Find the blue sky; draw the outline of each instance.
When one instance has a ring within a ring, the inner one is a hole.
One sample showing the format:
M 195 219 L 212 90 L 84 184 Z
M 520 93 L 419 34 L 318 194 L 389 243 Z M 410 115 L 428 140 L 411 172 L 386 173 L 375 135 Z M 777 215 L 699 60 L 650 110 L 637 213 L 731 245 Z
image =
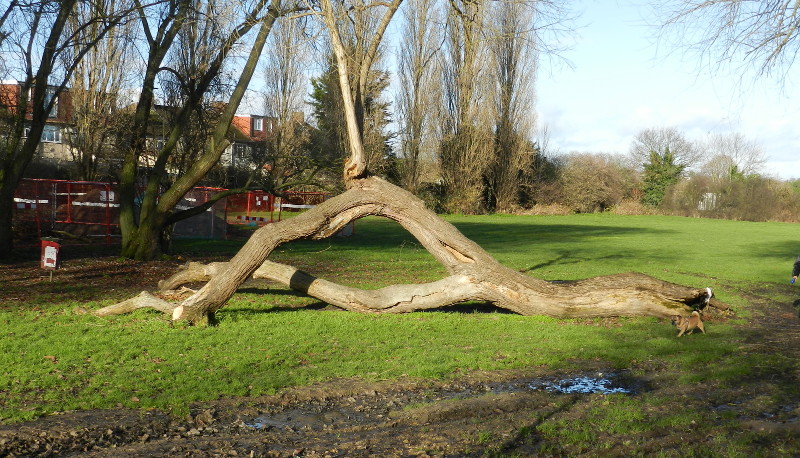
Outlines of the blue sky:
M 543 58 L 537 84 L 537 109 L 539 127 L 547 126 L 550 132 L 550 149 L 564 154 L 572 151 L 627 154 L 634 137 L 641 130 L 652 127 L 676 127 L 690 140 L 702 140 L 710 133 L 738 132 L 760 144 L 768 160 L 764 174 L 784 179 L 800 178 L 800 85 L 800 63 L 796 64 L 783 84 L 774 78 L 755 79 L 751 74 L 740 77 L 731 69 L 713 70 L 701 67 L 697 57 L 680 51 L 672 52 L 654 39 L 655 30 L 646 25 L 647 1 L 584 1 L 574 2 L 574 8 L 581 12 L 574 46 L 562 54 L 575 68 L 554 64 Z

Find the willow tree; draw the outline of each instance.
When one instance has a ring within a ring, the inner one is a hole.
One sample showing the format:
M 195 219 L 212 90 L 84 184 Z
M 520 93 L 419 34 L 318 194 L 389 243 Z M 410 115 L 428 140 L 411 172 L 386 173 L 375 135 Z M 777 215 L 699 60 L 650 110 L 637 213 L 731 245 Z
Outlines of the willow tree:
M 119 175 L 120 205 L 121 255 L 140 260 L 155 259 L 161 252 L 161 243 L 165 228 L 181 219 L 204 211 L 208 206 L 200 206 L 180 212 L 173 211 L 184 195 L 200 181 L 218 162 L 228 143 L 229 127 L 255 71 L 257 64 L 276 19 L 287 11 L 279 0 L 255 0 L 240 5 L 211 0 L 196 2 L 189 0 L 166 0 L 141 9 L 139 19 L 145 40 L 144 52 L 146 59 L 139 100 L 130 126 L 119 145 L 124 155 L 124 163 Z M 233 56 L 250 31 L 256 29 L 240 73 L 216 120 L 215 125 L 201 152 L 187 169 L 181 170 L 177 179 L 170 176 L 177 169 L 170 164 L 180 152 L 178 145 L 198 111 L 209 101 L 209 95 L 219 83 L 225 65 Z M 157 151 L 150 167 L 145 170 L 140 167 L 147 145 L 155 98 L 156 83 L 164 72 L 173 74 L 182 94 L 182 103 L 175 111 L 171 125 L 167 126 L 162 145 Z M 174 65 L 168 66 L 163 63 L 172 54 Z M 164 183 L 169 183 L 168 189 L 161 193 Z
M 343 168 L 347 190 L 297 217 L 259 228 L 229 262 L 206 265 L 192 264 L 160 284 L 162 290 L 173 290 L 182 284 L 203 279 L 206 285 L 182 299 L 171 302 L 147 293 L 97 311 L 100 316 L 126 312 L 143 307 L 151 307 L 171 315 L 173 319 L 199 324 L 210 322 L 242 283 L 251 276 L 271 279 L 338 307 L 353 311 L 379 313 L 398 313 L 441 307 L 466 301 L 486 301 L 519 314 L 542 314 L 560 317 L 586 317 L 632 315 L 666 316 L 689 313 L 692 308 L 718 304 L 710 300 L 706 290 L 671 284 L 645 275 L 633 273 L 608 276 L 567 283 L 554 283 L 534 278 L 501 265 L 479 246 L 424 206 L 423 202 L 410 193 L 370 173 L 365 163 L 356 108 L 358 101 L 350 87 L 350 72 L 363 75 L 367 62 L 352 70 L 339 34 L 338 19 L 330 0 L 322 0 L 320 10 L 316 12 L 327 28 L 336 57 L 351 153 Z M 447 269 L 449 275 L 440 280 L 424 284 L 395 285 L 375 290 L 362 290 L 319 279 L 294 267 L 266 260 L 270 253 L 282 244 L 299 239 L 321 239 L 331 236 L 355 219 L 373 214 L 396 221 L 412 234 Z M 368 7 L 385 9 L 370 48 L 375 50 L 400 2 L 376 2 Z

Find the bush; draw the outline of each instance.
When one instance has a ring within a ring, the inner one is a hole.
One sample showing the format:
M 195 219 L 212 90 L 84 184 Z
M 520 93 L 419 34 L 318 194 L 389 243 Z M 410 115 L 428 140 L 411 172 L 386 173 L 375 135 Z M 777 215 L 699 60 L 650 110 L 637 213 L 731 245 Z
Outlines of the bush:
M 707 217 L 734 220 L 796 222 L 800 221 L 800 193 L 795 190 L 791 183 L 756 175 L 732 179 L 714 180 L 706 176 L 696 175 L 671 187 L 661 208 L 668 213 L 685 216 Z
M 619 215 L 653 215 L 661 213 L 658 210 L 646 205 L 642 203 L 640 199 L 632 198 L 626 198 L 609 209 L 611 213 Z
M 625 198 L 631 196 L 637 182 L 633 171 L 624 167 L 616 160 L 609 155 L 585 154 L 570 156 L 562 172 L 560 179 L 563 195 L 563 204 L 580 213 L 589 213 L 599 211 L 604 211 L 618 204 Z
M 518 214 L 523 215 L 535 215 L 544 216 L 565 215 L 569 215 L 574 213 L 572 209 L 566 206 L 555 203 L 553 204 L 537 204 L 529 209 L 519 211 Z

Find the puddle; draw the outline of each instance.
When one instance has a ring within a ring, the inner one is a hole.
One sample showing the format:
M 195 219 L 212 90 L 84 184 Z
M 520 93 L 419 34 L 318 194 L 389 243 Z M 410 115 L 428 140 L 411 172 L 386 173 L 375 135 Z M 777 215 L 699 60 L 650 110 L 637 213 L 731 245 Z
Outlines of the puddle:
M 258 417 L 248 422 L 243 422 L 247 427 L 255 429 L 262 429 L 269 430 L 273 429 L 277 427 L 284 427 L 284 424 L 270 419 L 262 416 L 263 417 Z
M 306 429 L 323 429 L 327 426 L 347 421 L 352 419 L 351 414 L 339 409 L 339 410 L 323 412 L 315 412 L 297 409 L 266 415 L 261 415 L 248 421 L 243 421 L 244 425 L 252 429 L 268 431 L 277 430 L 296 431 Z
M 574 374 L 570 376 L 554 377 L 527 378 L 497 383 L 480 384 L 430 392 L 416 392 L 395 401 L 385 397 L 376 400 L 374 396 L 348 398 L 336 408 L 304 409 L 293 409 L 271 413 L 264 413 L 242 422 L 247 427 L 255 430 L 268 431 L 295 431 L 308 430 L 325 431 L 334 430 L 337 424 L 360 424 L 373 421 L 383 418 L 391 412 L 409 404 L 439 402 L 453 399 L 462 400 L 483 396 L 488 393 L 511 393 L 535 391 L 540 390 L 555 394 L 612 394 L 616 393 L 633 394 L 648 390 L 646 382 L 629 376 L 612 373 L 602 373 Z
M 530 383 L 528 387 L 534 390 L 539 390 L 543 389 L 549 392 L 569 394 L 579 393 L 583 393 L 587 394 L 591 393 L 610 394 L 616 393 L 633 394 L 635 390 L 623 386 L 618 382 L 613 380 L 613 374 L 605 377 L 603 373 L 595 376 L 580 376 L 555 380 L 537 379 Z

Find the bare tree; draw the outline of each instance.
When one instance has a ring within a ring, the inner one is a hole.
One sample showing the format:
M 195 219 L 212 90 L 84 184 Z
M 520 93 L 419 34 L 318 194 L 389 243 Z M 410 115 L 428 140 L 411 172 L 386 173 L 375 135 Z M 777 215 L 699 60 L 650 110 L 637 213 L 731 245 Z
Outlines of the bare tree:
M 315 184 L 314 179 L 318 172 L 331 167 L 328 154 L 316 154 L 311 145 L 312 140 L 310 130 L 304 120 L 303 107 L 307 84 L 306 70 L 309 63 L 308 55 L 311 51 L 309 32 L 306 22 L 288 17 L 278 21 L 271 35 L 269 44 L 270 52 L 264 65 L 264 101 L 265 113 L 270 122 L 269 132 L 265 141 L 265 155 L 261 160 L 255 159 L 254 164 L 266 163 L 266 179 L 260 183 L 272 192 L 279 193 L 284 190 L 307 184 Z M 261 166 L 255 170 L 263 170 Z
M 450 4 L 446 25 L 446 50 L 443 65 L 443 81 L 445 113 L 442 125 L 442 142 L 440 148 L 440 164 L 446 194 L 445 209 L 450 212 L 463 213 L 476 213 L 482 210 L 483 177 L 490 160 L 493 147 L 492 114 L 489 98 L 491 80 L 484 75 L 488 70 L 484 64 L 487 57 L 484 35 L 486 2 L 453 0 Z
M 0 48 L 6 39 L 11 35 L 11 31 L 6 31 L 6 25 L 8 20 L 12 15 L 14 11 L 18 6 L 19 0 L 11 0 L 8 4 L 5 9 L 0 16 Z M 6 75 L 5 60 L 0 68 L 0 75 Z
M 439 107 L 437 103 L 441 98 L 436 82 L 439 70 L 437 56 L 441 49 L 442 41 L 441 30 L 437 25 L 441 20 L 437 3 L 433 0 L 408 0 L 404 10 L 404 23 L 399 56 L 399 72 L 400 86 L 397 96 L 397 117 L 400 127 L 399 133 L 401 157 L 401 183 L 405 189 L 415 194 L 419 191 L 425 165 L 433 162 L 435 158 L 432 152 L 435 147 L 436 135 L 435 125 L 439 116 Z
M 534 124 L 533 111 L 529 109 L 533 104 L 533 87 L 536 70 L 536 60 L 534 42 L 530 27 L 535 11 L 531 5 L 525 2 L 507 1 L 494 4 L 490 14 L 491 22 L 490 53 L 493 58 L 495 89 L 494 153 L 485 174 L 489 210 L 512 212 L 518 205 L 523 174 L 533 160 L 534 151 L 530 136 Z
M 342 95 L 346 93 L 344 107 L 351 147 L 350 156 L 345 165 L 347 191 L 296 217 L 258 229 L 230 262 L 206 266 L 192 265 L 161 284 L 162 288 L 173 288 L 186 282 L 201 279 L 207 282 L 202 288 L 176 303 L 157 298 L 147 293 L 97 311 L 100 316 L 126 312 L 143 307 L 150 307 L 171 314 L 173 320 L 185 320 L 197 324 L 213 322 L 215 314 L 247 278 L 254 274 L 275 280 L 347 310 L 378 313 L 398 313 L 439 307 L 470 300 L 487 301 L 517 313 L 559 316 L 668 315 L 687 314 L 694 307 L 725 307 L 708 296 L 706 290 L 670 284 L 641 274 L 622 274 L 570 283 L 552 283 L 537 279 L 501 265 L 477 245 L 431 211 L 418 199 L 406 191 L 368 173 L 363 154 L 359 147 L 360 138 L 353 94 L 350 89 L 349 64 L 331 0 L 322 0 L 321 15 L 328 30 L 337 60 Z M 410 232 L 450 272 L 448 277 L 432 283 L 391 286 L 373 291 L 363 291 L 318 279 L 293 267 L 267 261 L 269 254 L 280 244 L 303 238 L 325 238 L 334 234 L 350 221 L 368 215 L 376 215 L 395 220 Z M 372 6 L 385 8 L 384 20 L 388 23 L 394 13 L 393 5 L 380 2 Z M 380 41 L 380 29 L 375 37 Z
M 765 154 L 758 143 L 745 137 L 742 133 L 734 133 L 716 134 L 711 134 L 704 144 L 709 160 L 702 168 L 715 179 L 731 179 L 738 175 L 747 176 L 758 174 L 766 162 Z
M 388 105 L 382 98 L 382 93 L 389 86 L 388 73 L 381 68 L 383 53 L 380 43 L 374 40 L 375 33 L 382 36 L 388 26 L 385 15 L 381 14 L 371 1 L 355 1 L 349 4 L 338 2 L 331 2 L 332 16 L 340 28 L 338 35 L 344 47 L 344 51 L 354 70 L 349 76 L 347 87 L 352 92 L 353 106 L 356 115 L 355 126 L 349 126 L 349 120 L 342 116 L 343 106 L 349 103 L 349 98 L 342 93 L 340 87 L 341 71 L 337 68 L 342 62 L 334 57 L 333 43 L 326 43 L 325 64 L 327 68 L 316 86 L 317 93 L 327 99 L 316 106 L 323 109 L 325 124 L 332 138 L 345 156 L 350 148 L 350 128 L 357 128 L 361 143 L 356 147 L 366 160 L 364 165 L 374 171 L 382 170 L 388 150 L 388 137 L 384 129 L 388 123 Z M 394 11 L 401 5 L 399 0 L 387 4 L 389 11 Z
M 305 91 L 307 80 L 305 73 L 307 67 L 310 48 L 304 23 L 292 18 L 282 18 L 275 26 L 269 42 L 271 51 L 268 55 L 264 68 L 265 95 L 264 100 L 266 114 L 279 120 L 289 120 L 295 113 L 303 109 Z
M 73 114 L 73 129 L 63 138 L 69 146 L 76 172 L 75 177 L 81 180 L 96 180 L 100 172 L 107 177 L 110 170 L 117 166 L 113 141 L 116 132 L 121 129 L 124 116 L 119 110 L 127 102 L 121 91 L 130 84 L 136 69 L 131 63 L 130 54 L 132 50 L 132 21 L 127 21 L 98 38 L 104 31 L 102 25 L 88 21 L 93 16 L 108 15 L 117 9 L 117 1 L 80 3 L 68 24 L 71 33 L 82 39 L 73 45 L 76 53 L 80 51 L 81 43 L 93 41 L 97 43 L 77 65 L 70 82 L 70 91 Z M 67 61 L 72 59 L 74 52 L 62 57 Z
M 176 221 L 204 211 L 214 200 L 189 210 L 174 213 L 174 208 L 184 195 L 215 166 L 228 144 L 227 135 L 232 120 L 249 84 L 276 18 L 286 12 L 280 1 L 258 0 L 230 13 L 221 2 L 210 1 L 197 3 L 190 0 L 170 0 L 157 5 L 153 10 L 143 9 L 139 19 L 146 46 L 146 61 L 140 96 L 130 129 L 120 143 L 126 158 L 120 174 L 120 227 L 122 234 L 122 255 L 136 259 L 152 259 L 160 254 L 163 231 Z M 160 188 L 167 180 L 171 171 L 170 162 L 179 150 L 178 145 L 193 117 L 199 115 L 218 85 L 225 65 L 246 34 L 255 28 L 255 34 L 246 53 L 246 60 L 227 97 L 201 154 L 171 184 L 164 193 Z M 183 96 L 183 103 L 177 111 L 151 166 L 146 170 L 140 170 L 140 160 L 147 147 L 148 130 L 155 99 L 155 88 L 160 74 L 165 71 L 173 74 Z M 173 50 L 181 34 L 187 39 L 198 39 L 199 43 L 191 49 Z M 170 52 L 178 56 L 182 66 L 166 67 L 162 64 Z M 139 187 L 142 182 L 146 184 L 140 195 Z M 220 193 L 214 197 L 221 198 L 226 194 Z
M 667 150 L 673 155 L 675 164 L 687 168 L 698 167 L 704 155 L 704 151 L 692 142 L 688 141 L 678 129 L 673 127 L 656 127 L 642 130 L 635 137 L 630 148 L 630 155 L 633 166 L 641 170 L 650 161 L 651 153 L 663 154 Z
M 661 2 L 655 7 L 663 16 L 662 35 L 673 39 L 680 46 L 697 52 L 713 66 L 728 63 L 751 65 L 761 74 L 777 73 L 781 77 L 786 76 L 794 63 L 800 47 L 800 8 L 795 0 L 748 1 L 744 0 L 689 0 L 665 4 Z

